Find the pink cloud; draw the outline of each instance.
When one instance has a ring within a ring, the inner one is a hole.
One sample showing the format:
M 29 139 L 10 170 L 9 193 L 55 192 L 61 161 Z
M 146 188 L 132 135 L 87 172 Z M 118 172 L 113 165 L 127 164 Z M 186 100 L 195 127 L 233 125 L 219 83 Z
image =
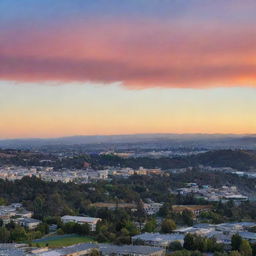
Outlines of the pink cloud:
M 22 35 L 18 35 L 20 31 L 8 30 L 0 32 L 0 38 L 5 38 L 0 41 L 0 79 L 4 80 L 27 81 L 60 81 L 64 82 L 79 81 L 103 82 L 107 83 L 121 81 L 125 86 L 133 88 L 162 87 L 172 87 L 203 88 L 223 86 L 256 86 L 256 32 L 254 28 L 236 27 L 213 25 L 199 27 L 195 24 L 188 25 L 181 23 L 170 24 L 146 23 L 141 22 L 137 24 L 78 24 L 38 30 L 22 29 Z

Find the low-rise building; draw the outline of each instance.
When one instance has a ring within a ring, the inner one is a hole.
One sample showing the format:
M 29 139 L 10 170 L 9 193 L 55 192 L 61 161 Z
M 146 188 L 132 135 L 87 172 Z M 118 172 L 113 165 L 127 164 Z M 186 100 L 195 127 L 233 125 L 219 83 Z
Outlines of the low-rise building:
M 23 250 L 19 248 L 18 247 L 16 244 L 11 244 L 9 243 L 5 244 L 1 244 L 0 242 L 0 255 L 7 256 L 25 256 L 25 254 Z
M 212 205 L 173 205 L 172 208 L 173 211 L 177 213 L 181 213 L 185 210 L 187 210 L 191 211 L 194 215 L 194 216 L 198 216 L 201 212 L 206 212 L 211 210 L 212 209 Z
M 40 256 L 81 256 L 90 255 L 93 250 L 95 250 L 99 251 L 101 255 L 106 256 L 159 256 L 163 256 L 165 255 L 165 251 L 163 248 L 144 246 L 125 245 L 121 246 L 108 244 L 100 244 L 86 243 L 84 244 L 79 244 L 62 248 L 60 249 L 45 251 L 36 253 L 33 255 Z
M 50 250 L 41 252 L 35 252 L 34 255 L 39 256 L 83 256 L 90 255 L 92 251 L 92 250 L 97 249 L 98 246 L 95 244 L 86 243 L 84 244 L 79 244 L 71 246 L 61 248 L 61 249 Z
M 238 234 L 244 239 L 248 240 L 250 242 L 255 243 L 256 241 L 256 233 L 250 232 L 239 232 Z
M 78 216 L 71 216 L 67 215 L 62 217 L 61 216 L 61 220 L 65 225 L 65 223 L 74 222 L 81 225 L 84 224 L 88 224 L 90 228 L 91 231 L 96 231 L 96 226 L 99 220 L 100 221 L 102 220 L 99 218 L 88 217 Z
M 170 234 L 150 233 L 144 233 L 142 234 L 136 235 L 132 237 L 132 243 L 135 244 L 146 245 L 160 247 L 167 248 L 172 242 L 179 241 L 182 245 L 184 242 L 184 235 L 182 234 L 174 233 Z
M 163 248 L 157 247 L 146 246 L 132 245 L 126 245 L 120 246 L 108 244 L 102 244 L 99 246 L 99 250 L 101 254 L 101 255 L 106 256 L 163 256 L 165 255 L 165 251 Z
M 151 203 L 144 203 L 144 207 L 143 207 L 145 211 L 146 214 L 149 215 L 154 215 L 158 213 L 160 209 L 163 205 L 162 203 L 157 203 L 153 202 Z
M 19 218 L 15 220 L 17 221 L 16 222 L 20 225 L 30 230 L 32 230 L 38 227 L 41 222 L 41 221 L 36 219 L 30 218 Z

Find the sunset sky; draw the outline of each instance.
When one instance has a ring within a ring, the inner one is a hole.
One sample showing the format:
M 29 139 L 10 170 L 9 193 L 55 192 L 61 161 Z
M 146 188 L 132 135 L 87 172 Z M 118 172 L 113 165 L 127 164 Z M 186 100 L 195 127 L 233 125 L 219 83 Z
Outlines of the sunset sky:
M 256 133 L 256 0 L 77 0 L 0 0 L 0 138 L 35 137 L 56 137 L 74 135 L 103 134 L 162 133 Z

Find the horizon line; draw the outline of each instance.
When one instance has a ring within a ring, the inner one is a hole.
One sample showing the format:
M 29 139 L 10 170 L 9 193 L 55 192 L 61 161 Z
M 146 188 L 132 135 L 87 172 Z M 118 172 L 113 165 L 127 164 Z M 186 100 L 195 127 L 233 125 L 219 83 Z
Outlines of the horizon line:
M 256 136 L 256 133 L 198 133 L 194 132 L 196 133 L 137 133 L 111 134 L 91 134 L 71 135 L 62 136 L 50 137 L 22 137 L 4 138 L 0 138 L 0 141 L 13 140 L 43 140 L 60 139 L 76 137 L 105 137 L 124 136 L 144 136 L 142 135 L 154 136 L 158 135 L 160 136 L 177 135 L 182 136 L 191 135 L 204 136 L 202 135 L 215 136 Z

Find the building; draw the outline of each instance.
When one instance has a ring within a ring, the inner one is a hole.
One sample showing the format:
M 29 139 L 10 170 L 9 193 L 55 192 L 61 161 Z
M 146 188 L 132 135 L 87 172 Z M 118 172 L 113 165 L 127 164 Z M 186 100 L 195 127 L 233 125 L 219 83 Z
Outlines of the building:
M 108 244 L 102 244 L 99 246 L 99 250 L 101 254 L 101 255 L 106 256 L 163 256 L 165 255 L 165 251 L 163 248 L 157 247 L 144 246 L 134 245 L 124 245 L 120 246 Z
M 172 242 L 179 241 L 182 245 L 184 242 L 184 235 L 182 234 L 174 233 L 170 234 L 150 233 L 144 233 L 142 234 L 136 235 L 132 237 L 132 243 L 135 244 L 146 245 L 158 247 L 167 248 Z
M 256 241 L 256 233 L 250 232 L 239 232 L 238 234 L 244 239 L 248 240 L 250 242 L 255 243 Z
M 100 244 L 86 243 L 84 244 L 79 244 L 62 248 L 56 250 L 52 250 L 36 253 L 33 255 L 40 256 L 81 256 L 90 255 L 93 250 L 97 250 L 99 251 L 101 255 L 106 256 L 115 256 L 113 255 L 120 256 L 164 256 L 166 251 L 162 248 L 153 247 L 145 246 L 140 246 L 126 245 L 120 246 L 108 244 Z
M 136 204 L 130 203 L 113 203 L 103 202 L 100 202 L 96 203 L 90 204 L 90 207 L 101 208 L 108 208 L 110 210 L 115 210 L 117 208 L 122 208 L 127 209 L 136 210 L 137 206 Z
M 71 216 L 67 215 L 62 217 L 61 216 L 61 220 L 65 225 L 65 223 L 74 222 L 81 225 L 84 224 L 88 224 L 89 226 L 91 231 L 96 231 L 96 226 L 99 220 L 100 221 L 102 220 L 99 218 L 88 217 L 76 216 Z
M 247 231 L 256 226 L 256 223 L 252 222 L 234 222 L 236 223 L 231 223 L 211 224 L 205 223 L 197 224 L 192 227 L 187 227 L 176 229 L 175 232 L 178 233 L 185 235 L 189 233 L 192 234 L 196 234 L 205 237 L 209 238 L 213 238 L 214 237 L 216 239 L 217 243 L 221 243 L 225 245 L 225 248 L 229 248 L 231 243 L 231 240 L 233 235 L 238 233 L 242 238 L 247 240 L 251 242 L 256 242 L 256 233 Z
M 1 244 L 0 242 L 0 255 L 7 256 L 25 256 L 25 254 L 23 250 L 19 248 L 18 247 L 16 244 L 7 244 L 9 243 L 5 244 Z
M 16 221 L 18 224 L 30 230 L 32 230 L 38 227 L 38 226 L 41 222 L 41 221 L 36 219 L 30 218 L 18 218 Z
M 144 207 L 143 207 L 147 215 L 154 215 L 158 213 L 160 209 L 163 205 L 162 203 L 158 203 L 152 202 L 154 203 L 144 203 Z
M 212 209 L 212 205 L 173 205 L 172 208 L 173 211 L 177 213 L 181 213 L 180 214 L 185 210 L 191 211 L 192 212 L 194 216 L 198 216 L 201 212 L 206 212 L 211 210 Z
M 90 255 L 93 249 L 97 249 L 97 245 L 95 244 L 86 243 L 84 244 L 79 244 L 62 248 L 60 249 L 45 251 L 37 253 L 37 252 L 33 254 L 36 256 L 81 256 Z

